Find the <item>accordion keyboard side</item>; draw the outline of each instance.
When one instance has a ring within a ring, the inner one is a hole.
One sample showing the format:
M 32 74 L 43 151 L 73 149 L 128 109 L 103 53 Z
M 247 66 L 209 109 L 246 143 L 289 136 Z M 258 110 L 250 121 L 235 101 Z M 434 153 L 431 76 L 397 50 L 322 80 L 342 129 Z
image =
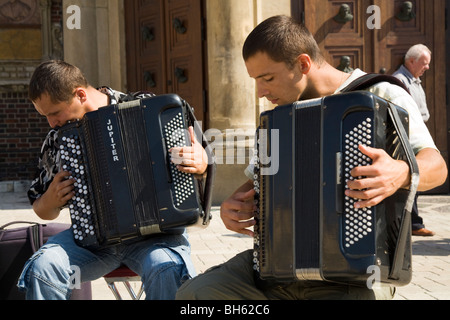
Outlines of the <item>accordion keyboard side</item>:
M 59 133 L 58 142 L 60 150 L 61 164 L 61 169 L 72 173 L 70 177 L 75 180 L 74 187 L 75 196 L 68 201 L 69 213 L 71 217 L 74 240 L 79 244 L 83 246 L 94 245 L 98 243 L 98 230 L 99 226 L 96 209 L 95 195 L 95 191 L 92 187 L 92 182 L 89 167 L 86 156 L 86 147 L 81 138 L 82 134 L 80 123 L 73 123 L 62 128 Z
M 255 230 L 254 249 L 254 269 L 263 279 L 282 278 L 292 278 L 293 252 L 293 244 L 289 240 L 294 236 L 293 219 L 290 209 L 292 202 L 292 165 L 280 166 L 275 174 L 269 168 L 275 164 L 273 157 L 275 152 L 279 152 L 279 159 L 285 159 L 284 161 L 290 163 L 293 159 L 290 153 L 292 141 L 292 135 L 290 135 L 292 124 L 291 107 L 278 109 L 284 115 L 275 119 L 270 112 L 261 117 L 261 126 L 257 134 L 257 141 L 255 171 L 255 201 L 258 207 Z M 277 135 L 284 137 L 286 139 L 273 140 Z M 272 141 L 279 144 L 279 148 L 274 148 Z M 278 120 L 282 121 L 283 125 L 279 125 Z M 281 179 L 284 183 L 279 185 Z

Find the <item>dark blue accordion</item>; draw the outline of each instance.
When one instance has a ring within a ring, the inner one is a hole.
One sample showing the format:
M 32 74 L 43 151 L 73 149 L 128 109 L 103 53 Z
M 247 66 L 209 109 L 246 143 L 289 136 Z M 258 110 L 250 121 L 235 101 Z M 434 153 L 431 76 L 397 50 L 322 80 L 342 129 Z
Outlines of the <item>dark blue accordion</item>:
M 129 241 L 135 241 L 157 233 L 182 233 L 185 227 L 194 225 L 207 226 L 211 218 L 210 214 L 212 182 L 215 168 L 213 164 L 208 167 L 208 176 L 206 185 L 201 184 L 193 175 L 180 172 L 170 160 L 169 150 L 174 147 L 190 146 L 191 141 L 187 128 L 195 125 L 195 119 L 189 105 L 177 95 L 164 95 L 105 107 L 86 114 L 82 120 L 69 124 L 60 129 L 58 140 L 60 151 L 62 170 L 70 172 L 75 180 L 75 196 L 68 203 L 75 241 L 82 247 L 91 247 L 106 246 Z
M 405 285 L 411 281 L 411 219 L 410 214 L 419 179 L 417 163 L 408 140 L 409 116 L 405 110 L 368 92 L 358 91 L 278 107 L 262 114 L 257 146 L 258 160 L 255 166 L 255 185 L 258 210 L 255 231 L 254 268 L 260 279 L 287 282 L 307 280 L 328 281 L 340 283 L 366 284 L 376 273 L 376 280 L 398 286 Z M 412 182 L 409 190 L 401 190 L 375 207 L 363 209 L 354 209 L 354 200 L 345 196 L 346 182 L 351 179 L 350 171 L 355 167 L 368 165 L 372 162 L 357 149 L 360 144 L 384 150 L 395 159 L 405 160 L 411 168 Z

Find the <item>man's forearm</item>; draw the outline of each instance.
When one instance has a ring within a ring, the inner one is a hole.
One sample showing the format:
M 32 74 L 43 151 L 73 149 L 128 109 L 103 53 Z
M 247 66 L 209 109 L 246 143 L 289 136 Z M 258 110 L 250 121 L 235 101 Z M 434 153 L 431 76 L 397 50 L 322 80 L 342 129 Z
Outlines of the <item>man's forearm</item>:
M 433 149 L 422 149 L 416 156 L 417 162 L 419 167 L 420 181 L 418 191 L 427 191 L 435 188 L 440 186 L 445 183 L 448 175 L 448 171 L 447 166 L 443 158 L 440 153 Z
M 38 216 L 43 220 L 50 221 L 54 220 L 59 217 L 60 212 L 60 208 L 56 208 L 49 206 L 45 206 L 46 202 L 44 198 L 45 196 L 46 195 L 42 195 L 44 196 L 36 200 L 33 204 L 33 209 Z

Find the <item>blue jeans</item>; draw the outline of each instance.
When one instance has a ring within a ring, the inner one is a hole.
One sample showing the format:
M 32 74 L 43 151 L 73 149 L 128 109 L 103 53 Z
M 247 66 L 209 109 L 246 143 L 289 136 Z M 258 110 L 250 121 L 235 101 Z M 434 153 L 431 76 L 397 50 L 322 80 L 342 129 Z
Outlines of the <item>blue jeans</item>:
M 177 291 L 183 282 L 195 276 L 195 271 L 190 256 L 190 245 L 187 239 L 187 234 L 179 235 L 158 235 L 142 241 L 130 244 L 122 244 L 111 247 L 94 250 L 88 250 L 79 246 L 74 242 L 71 230 L 67 230 L 53 237 L 27 261 L 18 282 L 19 289 L 25 291 L 27 300 L 65 300 L 70 298 L 71 294 L 77 283 L 96 280 L 124 264 L 141 276 L 147 300 L 173 300 Z

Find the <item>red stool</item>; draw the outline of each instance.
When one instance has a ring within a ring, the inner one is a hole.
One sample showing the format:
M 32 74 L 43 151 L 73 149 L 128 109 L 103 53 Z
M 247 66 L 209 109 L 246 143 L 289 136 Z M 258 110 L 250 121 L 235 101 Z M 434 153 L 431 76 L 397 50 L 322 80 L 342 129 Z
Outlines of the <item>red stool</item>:
M 116 285 L 116 282 L 122 282 L 133 300 L 138 300 L 141 298 L 144 291 L 142 282 L 139 290 L 137 294 L 134 291 L 129 282 L 132 281 L 141 281 L 140 276 L 124 265 L 108 274 L 103 277 L 117 300 L 123 300 L 120 294 Z

